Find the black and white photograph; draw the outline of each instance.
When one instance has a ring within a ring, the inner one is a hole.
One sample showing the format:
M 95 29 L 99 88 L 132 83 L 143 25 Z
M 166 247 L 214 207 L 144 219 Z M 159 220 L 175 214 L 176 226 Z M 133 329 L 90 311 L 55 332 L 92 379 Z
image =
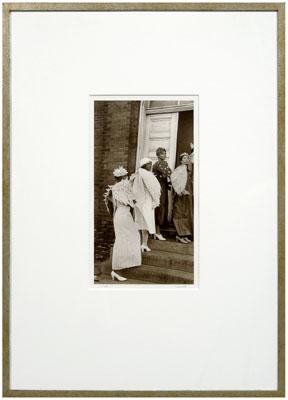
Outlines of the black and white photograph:
M 2 394 L 4 398 L 107 397 L 175 398 L 202 397 L 250 398 L 285 397 L 285 3 L 143 2 L 114 3 L 88 2 L 64 3 L 18 2 L 3 3 L 2 15 L 3 57 L 3 211 L 3 317 Z
M 195 96 L 187 99 L 160 100 L 156 99 L 146 100 L 93 100 L 94 158 L 94 284 L 162 284 L 191 285 L 195 284 L 194 273 L 194 240 L 195 236 L 194 221 L 194 176 Z

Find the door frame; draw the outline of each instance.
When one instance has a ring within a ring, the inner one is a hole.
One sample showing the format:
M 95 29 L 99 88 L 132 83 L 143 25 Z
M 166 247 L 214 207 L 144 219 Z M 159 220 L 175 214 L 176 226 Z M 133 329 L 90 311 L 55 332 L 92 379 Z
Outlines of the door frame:
M 146 121 L 147 123 L 146 115 L 158 114 L 173 113 L 178 113 L 182 111 L 187 111 L 194 110 L 194 100 L 188 103 L 181 103 L 181 100 L 177 100 L 177 105 L 172 105 L 157 107 L 150 107 L 151 102 L 143 99 L 140 103 L 139 121 L 138 130 L 137 146 L 136 161 L 136 169 L 138 168 L 140 160 L 140 150 L 143 144 L 143 140 L 145 139 L 146 129 Z M 177 136 L 176 141 L 177 143 Z M 178 119 L 177 122 L 178 124 Z M 176 153 L 176 148 L 175 151 Z

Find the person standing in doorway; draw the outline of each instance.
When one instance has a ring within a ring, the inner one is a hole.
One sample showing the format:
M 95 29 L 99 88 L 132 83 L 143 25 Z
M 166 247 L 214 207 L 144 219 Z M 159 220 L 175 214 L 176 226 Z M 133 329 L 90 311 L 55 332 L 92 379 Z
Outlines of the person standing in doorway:
M 159 182 L 161 187 L 161 191 L 160 202 L 159 206 L 155 209 L 156 231 L 153 238 L 160 240 L 166 240 L 162 235 L 160 231 L 161 227 L 167 222 L 168 210 L 168 192 L 171 188 L 171 182 L 170 177 L 172 172 L 166 160 L 166 150 L 160 147 L 156 150 L 156 154 L 158 158 L 158 161 L 154 163 L 152 170 Z
M 171 173 L 171 180 L 175 195 L 173 207 L 173 221 L 177 232 L 176 241 L 187 244 L 192 241 L 188 238 L 193 236 L 193 174 L 191 166 L 191 156 L 187 153 L 182 153 L 180 156 L 180 165 Z

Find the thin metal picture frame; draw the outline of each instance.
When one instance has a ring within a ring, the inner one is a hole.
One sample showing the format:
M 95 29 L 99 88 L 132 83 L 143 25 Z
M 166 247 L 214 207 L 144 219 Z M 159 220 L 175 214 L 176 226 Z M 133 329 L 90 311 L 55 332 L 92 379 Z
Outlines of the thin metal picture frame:
M 285 3 L 280 3 L 3 3 L 3 131 L 3 268 L 3 396 L 8 397 L 285 397 L 285 391 Z M 278 244 L 278 388 L 274 391 L 259 390 L 215 391 L 191 391 L 187 390 L 173 391 L 124 391 L 118 391 L 44 390 L 12 390 L 10 384 L 10 370 L 11 366 L 10 351 L 10 251 L 10 176 L 11 134 L 10 130 L 11 104 L 10 90 L 11 86 L 10 42 L 11 38 L 10 25 L 10 17 L 12 12 L 28 12 L 26 11 L 37 12 L 61 11 L 72 12 L 87 12 L 91 11 L 120 12 L 146 11 L 153 12 L 193 12 L 197 11 L 220 12 L 226 11 L 277 12 L 277 23 L 278 93 L 277 98 L 278 108 Z

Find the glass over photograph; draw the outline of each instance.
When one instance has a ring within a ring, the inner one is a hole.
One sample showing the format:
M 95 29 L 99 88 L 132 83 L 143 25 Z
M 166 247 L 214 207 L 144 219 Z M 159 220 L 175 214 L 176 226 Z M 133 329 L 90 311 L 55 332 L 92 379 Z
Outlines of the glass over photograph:
M 94 119 L 94 284 L 99 285 L 160 285 L 194 285 L 194 137 L 195 105 L 193 100 L 180 100 L 132 100 L 97 100 L 93 101 Z

